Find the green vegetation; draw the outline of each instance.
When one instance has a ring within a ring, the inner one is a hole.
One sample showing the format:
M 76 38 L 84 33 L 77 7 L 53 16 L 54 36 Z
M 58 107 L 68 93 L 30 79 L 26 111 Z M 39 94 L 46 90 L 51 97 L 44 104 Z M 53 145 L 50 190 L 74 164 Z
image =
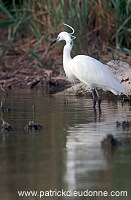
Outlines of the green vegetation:
M 0 0 L 0 29 L 2 29 L 1 33 L 2 41 L 0 45 L 6 46 L 13 46 L 17 43 L 21 44 L 21 40 L 25 39 L 30 47 L 30 42 L 33 38 L 37 39 L 33 43 L 35 52 L 39 46 L 42 42 L 46 45 L 50 42 L 51 38 L 55 38 L 60 31 L 67 29 L 61 25 L 63 22 L 68 24 L 75 28 L 75 35 L 77 38 L 74 45 L 74 52 L 78 54 L 77 49 L 82 53 L 88 53 L 90 56 L 94 53 L 100 54 L 101 52 L 105 53 L 111 50 L 117 50 L 128 55 L 130 54 L 130 49 L 129 42 L 131 30 L 131 0 L 112 0 L 108 1 L 104 0 L 38 0 L 21 0 L 17 1 L 13 0 L 11 1 Z M 34 57 L 37 57 L 36 53 Z

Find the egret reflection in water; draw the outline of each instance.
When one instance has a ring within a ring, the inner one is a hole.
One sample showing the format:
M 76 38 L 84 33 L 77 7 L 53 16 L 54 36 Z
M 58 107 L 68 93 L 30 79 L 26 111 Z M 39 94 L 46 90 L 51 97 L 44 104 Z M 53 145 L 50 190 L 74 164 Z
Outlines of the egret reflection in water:
M 107 107 L 103 110 L 103 114 L 98 112 L 93 112 L 93 121 L 89 123 L 85 124 L 77 124 L 74 126 L 69 126 L 67 132 L 68 132 L 67 139 L 66 147 L 67 151 L 67 167 L 65 175 L 65 181 L 70 189 L 80 189 L 87 188 L 91 189 L 96 188 L 100 189 L 103 184 L 107 189 L 110 179 L 105 178 L 105 174 L 110 174 L 110 166 L 109 161 L 111 156 L 112 161 L 114 160 L 112 156 L 116 155 L 114 151 L 118 152 L 119 149 L 110 152 L 112 154 L 106 154 L 105 150 L 102 147 L 101 143 L 104 137 L 108 134 L 112 134 L 116 137 L 123 137 L 123 129 L 116 129 L 116 121 L 120 121 L 127 120 L 127 116 L 122 111 L 123 109 L 121 104 L 119 103 L 116 107 L 113 113 Z

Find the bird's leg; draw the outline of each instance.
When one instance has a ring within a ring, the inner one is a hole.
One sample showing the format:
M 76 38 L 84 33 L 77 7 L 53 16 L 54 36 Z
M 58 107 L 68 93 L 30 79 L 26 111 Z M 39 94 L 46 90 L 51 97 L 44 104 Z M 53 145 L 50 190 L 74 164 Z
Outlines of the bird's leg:
M 91 89 L 92 93 L 93 102 L 93 106 L 95 109 L 96 102 L 95 89 L 93 89 L 95 88 Z
M 95 91 L 97 95 L 98 101 L 98 106 L 100 109 L 101 99 L 101 98 L 96 88 L 95 87 Z

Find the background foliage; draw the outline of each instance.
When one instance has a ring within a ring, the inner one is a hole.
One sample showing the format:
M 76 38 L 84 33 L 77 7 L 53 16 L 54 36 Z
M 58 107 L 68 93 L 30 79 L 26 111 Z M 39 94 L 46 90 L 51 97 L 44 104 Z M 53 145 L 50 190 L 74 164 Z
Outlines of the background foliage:
M 75 28 L 75 36 L 78 38 L 75 40 L 74 49 L 75 53 L 82 53 L 91 55 L 97 53 L 95 54 L 107 53 L 107 51 L 118 50 L 127 55 L 131 54 L 130 53 L 130 46 L 131 20 L 131 0 L 112 0 L 108 1 L 104 0 L 38 0 L 0 0 L 0 26 L 1 32 L 0 32 L 2 41 L 0 45 L 9 46 L 13 46 L 17 44 L 21 44 L 21 40 L 25 39 L 29 46 L 31 41 L 32 41 L 32 37 L 36 38 L 33 44 L 34 46 L 34 50 L 30 51 L 30 55 L 38 57 L 40 59 L 36 52 L 36 50 L 43 41 L 45 46 L 63 30 L 71 31 L 67 28 L 62 26 L 63 22 L 68 24 Z

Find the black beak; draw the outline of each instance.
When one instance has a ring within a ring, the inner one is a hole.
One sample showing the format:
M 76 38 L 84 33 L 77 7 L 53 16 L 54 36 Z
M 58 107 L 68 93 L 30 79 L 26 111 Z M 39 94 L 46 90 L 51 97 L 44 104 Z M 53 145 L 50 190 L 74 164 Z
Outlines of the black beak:
M 51 43 L 50 46 L 56 43 L 58 40 L 57 39 Z

